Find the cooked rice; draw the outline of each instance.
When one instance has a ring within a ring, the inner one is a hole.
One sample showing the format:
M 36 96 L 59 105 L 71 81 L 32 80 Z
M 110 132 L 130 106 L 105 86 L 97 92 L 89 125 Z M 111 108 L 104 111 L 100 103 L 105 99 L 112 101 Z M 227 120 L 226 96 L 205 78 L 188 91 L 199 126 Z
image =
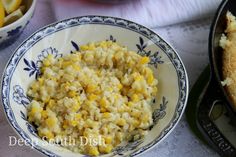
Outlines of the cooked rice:
M 151 103 L 153 97 L 157 92 L 157 80 L 154 78 L 152 70 L 148 67 L 149 58 L 140 56 L 136 52 L 130 51 L 114 42 L 108 41 L 102 41 L 100 42 L 87 44 L 80 47 L 80 51 L 69 54 L 57 59 L 50 55 L 43 61 L 41 69 L 42 73 L 38 79 L 31 84 L 28 91 L 28 95 L 33 99 L 28 110 L 28 120 L 37 126 L 38 134 L 41 138 L 46 137 L 47 140 L 54 139 L 67 139 L 70 137 L 74 139 L 79 143 L 81 137 L 97 139 L 100 137 L 105 141 L 105 145 L 98 144 L 96 145 L 81 145 L 63 146 L 73 151 L 96 156 L 96 155 L 110 153 L 112 149 L 135 134 L 141 135 L 145 135 L 153 122 L 152 118 Z

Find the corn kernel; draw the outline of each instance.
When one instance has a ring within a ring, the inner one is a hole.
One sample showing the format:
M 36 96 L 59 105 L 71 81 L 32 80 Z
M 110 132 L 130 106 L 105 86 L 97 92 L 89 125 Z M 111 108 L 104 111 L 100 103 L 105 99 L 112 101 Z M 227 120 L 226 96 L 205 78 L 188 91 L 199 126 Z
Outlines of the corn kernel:
M 78 104 L 74 104 L 72 108 L 72 109 L 74 112 L 78 111 L 81 106 L 80 107 L 80 103 L 76 103 Z
M 94 91 L 98 88 L 96 87 L 98 86 L 94 85 L 91 84 L 86 87 L 86 92 L 89 93 L 96 92 Z
M 51 108 L 55 105 L 55 100 L 53 99 L 49 99 L 48 103 L 48 107 Z
M 129 102 L 126 104 L 130 107 L 134 106 L 134 103 L 133 102 Z
M 54 138 L 54 134 L 53 133 L 49 131 L 50 132 L 45 133 L 46 138 L 49 139 L 53 139 Z
M 72 64 L 74 65 L 72 65 L 73 69 L 75 69 L 76 71 L 80 71 L 81 70 L 80 66 Z
M 112 145 L 106 145 L 104 146 L 99 146 L 99 151 L 102 153 L 106 153 L 104 154 L 109 153 L 112 151 L 113 147 Z
M 76 120 L 78 120 L 82 118 L 81 114 L 77 113 L 75 116 Z
M 77 53 L 75 57 L 72 58 L 72 61 L 77 62 L 75 61 L 80 61 L 81 59 L 81 54 L 79 53 Z
M 149 62 L 150 61 L 149 57 L 145 57 L 147 56 L 143 57 L 140 59 L 140 64 L 145 64 Z
M 131 97 L 131 100 L 135 102 L 138 102 L 139 100 L 139 98 L 137 94 L 133 94 Z
M 33 115 L 39 112 L 40 111 L 38 107 L 32 107 L 30 113 Z
M 126 120 L 123 118 L 119 118 L 121 119 L 118 119 L 116 123 L 118 124 L 116 125 L 123 126 L 126 124 Z
M 149 116 L 147 115 L 143 115 L 142 117 L 142 121 L 145 122 L 147 122 L 149 120 Z
M 70 124 L 74 127 L 79 124 L 78 123 L 78 122 L 74 120 L 70 121 Z
M 110 92 L 112 92 L 114 90 L 110 87 L 109 87 L 106 89 Z
M 153 82 L 154 78 L 152 74 L 148 76 L 147 82 L 150 86 Z
M 153 93 L 157 93 L 158 91 L 157 87 L 154 87 L 153 89 Z
M 43 60 L 43 65 L 47 67 L 50 66 L 51 63 L 50 62 L 48 59 L 44 59 L 46 60 Z
M 44 84 L 44 79 L 42 78 L 38 78 L 39 84 L 42 85 Z
M 107 46 L 108 44 L 104 41 L 103 40 L 100 44 L 101 47 L 103 48 L 107 48 Z
M 50 118 L 47 118 L 45 122 L 48 127 L 54 126 L 56 123 L 56 119 L 52 117 L 48 117 Z
M 132 116 L 136 118 L 142 117 L 141 116 L 141 112 L 137 111 L 134 111 L 130 113 L 131 115 Z
M 96 48 L 94 43 L 89 43 L 88 49 L 90 50 L 94 50 Z
M 104 139 L 106 144 L 111 144 L 112 142 L 112 137 L 111 136 L 108 136 L 104 137 Z
M 62 64 L 63 69 L 64 68 L 72 64 L 70 61 L 64 61 Z
M 102 107 L 100 110 L 101 113 L 103 113 L 107 111 L 106 108 Z
M 63 127 L 65 130 L 68 126 L 68 122 L 69 121 L 65 120 L 63 122 Z
M 47 111 L 45 110 L 44 109 L 41 113 L 42 118 L 47 118 Z
M 134 120 L 132 123 L 134 127 L 138 127 L 140 124 L 141 123 L 137 120 Z
M 88 150 L 88 154 L 94 156 L 98 156 L 99 154 L 98 148 L 97 147 L 89 146 Z
M 89 49 L 87 45 L 81 45 L 80 48 L 80 50 L 84 51 Z
M 89 100 L 92 101 L 97 99 L 98 97 L 98 96 L 94 94 L 90 94 L 88 97 Z
M 69 91 L 68 94 L 69 97 L 74 98 L 72 97 L 76 96 L 77 92 L 76 94 L 76 91 Z
M 36 82 L 34 82 L 31 86 L 32 90 L 36 91 L 38 87 L 38 83 Z
M 99 102 L 102 107 L 106 107 L 106 106 L 108 103 L 106 99 L 106 98 L 103 97 L 100 101 L 101 102 Z
M 114 94 L 114 99 L 117 100 L 119 99 L 119 95 L 118 94 Z
M 139 75 L 138 75 L 134 77 L 135 81 L 140 81 L 143 77 Z
M 47 59 L 51 60 L 51 58 L 52 60 L 54 56 L 51 54 L 50 53 L 47 57 Z
M 103 118 L 110 118 L 111 116 L 112 115 L 108 112 L 104 112 L 106 113 L 103 113 Z
M 123 85 L 122 84 L 118 84 L 118 88 L 120 91 L 123 87 Z

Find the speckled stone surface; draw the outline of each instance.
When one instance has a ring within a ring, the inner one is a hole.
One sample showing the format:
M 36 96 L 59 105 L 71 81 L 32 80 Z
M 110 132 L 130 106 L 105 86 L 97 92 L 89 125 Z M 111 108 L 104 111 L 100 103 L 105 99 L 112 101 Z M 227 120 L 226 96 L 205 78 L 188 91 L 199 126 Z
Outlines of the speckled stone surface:
M 208 18 L 193 22 L 153 29 L 159 34 L 176 49 L 179 54 L 183 60 L 187 70 L 189 77 L 191 87 L 197 78 L 208 63 L 208 54 L 207 50 L 208 34 L 210 25 L 212 18 Z M 150 150 L 141 155 L 143 157 L 213 157 L 218 157 L 218 155 L 212 150 L 206 146 L 201 143 L 193 134 L 190 130 L 184 115 L 181 120 L 177 126 L 171 134 L 161 143 Z M 56 21 L 48 0 L 39 0 L 37 5 L 35 14 L 33 18 L 22 34 L 13 45 L 2 50 L 0 50 L 0 74 L 2 75 L 5 65 L 16 47 L 31 34 L 39 28 L 48 24 Z M 2 107 L 0 107 L 0 157 L 42 157 L 42 155 L 28 147 L 24 146 L 9 146 L 9 136 L 17 136 L 6 120 Z

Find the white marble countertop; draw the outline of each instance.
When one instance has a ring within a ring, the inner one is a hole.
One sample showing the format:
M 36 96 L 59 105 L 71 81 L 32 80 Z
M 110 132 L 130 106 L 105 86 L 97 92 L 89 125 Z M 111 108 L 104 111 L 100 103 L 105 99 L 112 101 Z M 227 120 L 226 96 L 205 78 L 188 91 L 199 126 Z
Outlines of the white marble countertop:
M 209 29 L 212 18 L 209 18 L 187 23 L 186 23 L 160 28 L 155 28 L 154 30 L 175 48 L 181 57 L 187 69 L 189 77 L 191 87 L 197 78 L 208 63 L 208 53 L 207 49 L 208 43 L 208 37 Z M 143 157 L 145 156 L 150 157 L 217 157 L 219 156 L 212 150 L 199 141 L 191 131 L 186 121 L 185 114 L 179 123 L 172 133 L 161 143 L 150 150 L 141 155 Z M 2 75 L 5 65 L 16 47 L 31 34 L 35 31 L 41 27 L 50 23 L 55 22 L 55 19 L 50 6 L 49 1 L 41 0 L 38 4 L 36 8 L 35 14 L 33 18 L 22 34 L 13 45 L 2 50 L 0 50 L 0 75 Z M 2 107 L 0 107 L 0 157 L 42 157 L 42 155 L 28 147 L 24 146 L 9 146 L 9 136 L 17 136 L 13 130 L 8 123 L 3 112 Z

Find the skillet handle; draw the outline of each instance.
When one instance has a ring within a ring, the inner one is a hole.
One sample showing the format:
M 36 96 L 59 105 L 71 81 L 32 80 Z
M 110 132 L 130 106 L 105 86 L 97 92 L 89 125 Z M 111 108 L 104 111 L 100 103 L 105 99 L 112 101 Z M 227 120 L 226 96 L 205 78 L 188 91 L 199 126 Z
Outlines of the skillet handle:
M 219 103 L 220 103 L 224 105 L 226 103 L 223 95 L 217 82 L 213 76 L 210 81 L 204 90 L 203 95 L 200 96 L 199 99 L 197 114 L 197 122 L 196 122 L 199 129 L 202 133 L 206 140 L 221 156 L 226 157 L 236 157 L 236 150 L 232 145 L 224 136 L 219 130 L 210 117 L 212 109 L 215 108 L 213 107 Z

